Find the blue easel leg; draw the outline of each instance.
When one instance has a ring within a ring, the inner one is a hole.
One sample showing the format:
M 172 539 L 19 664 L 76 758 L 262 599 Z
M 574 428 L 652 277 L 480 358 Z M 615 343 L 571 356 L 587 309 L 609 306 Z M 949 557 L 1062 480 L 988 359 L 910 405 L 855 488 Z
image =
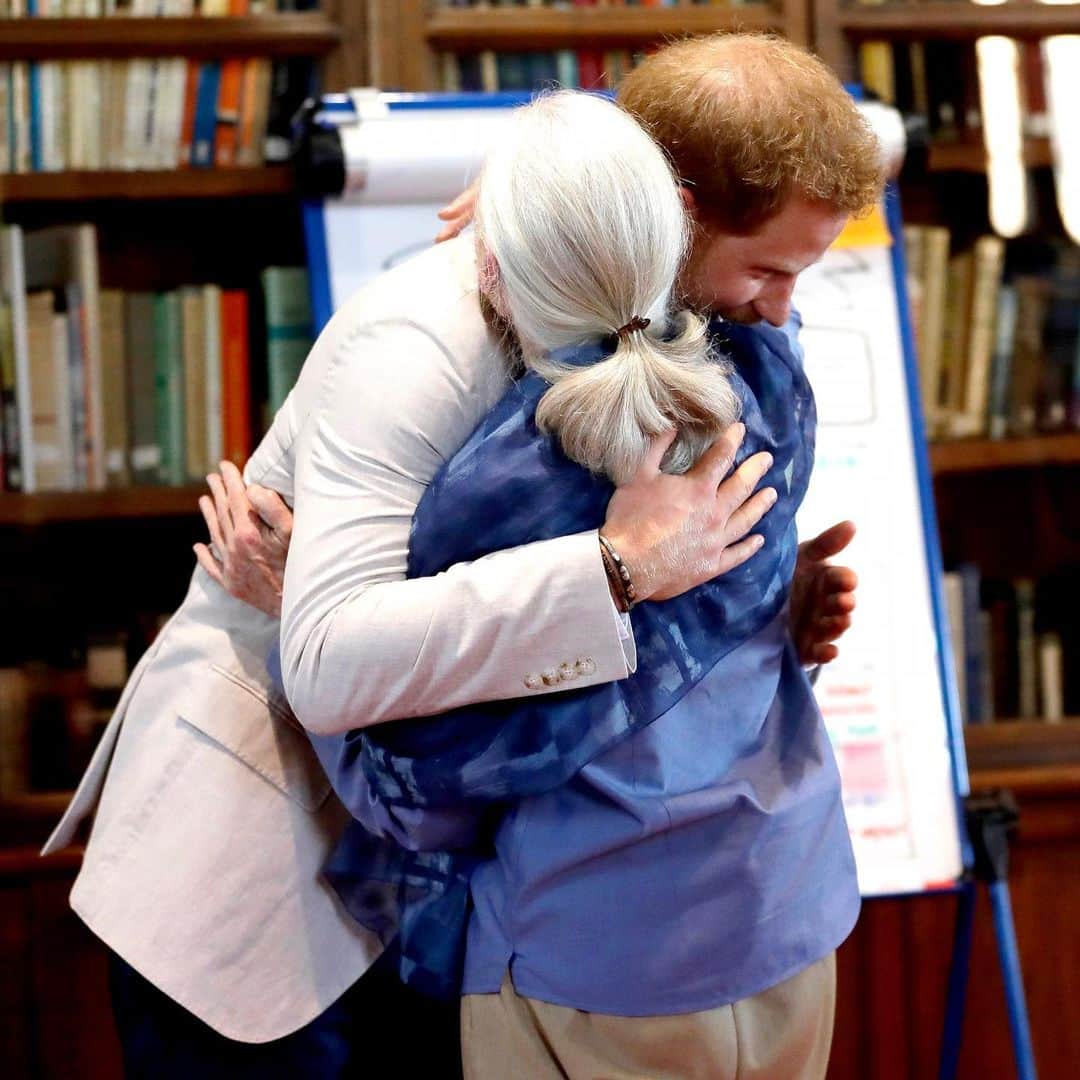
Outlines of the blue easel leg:
M 999 880 L 988 883 L 999 955 L 1001 962 L 1011 1031 L 1019 1080 L 1036 1080 L 1037 1076 L 1030 1033 L 1023 983 L 1007 881 Z
M 959 1055 L 963 1031 L 963 1024 L 974 918 L 976 883 L 972 881 L 962 886 L 959 892 L 954 938 L 954 944 L 949 976 L 948 993 L 939 1069 L 939 1080 L 954 1080 L 957 1072 Z

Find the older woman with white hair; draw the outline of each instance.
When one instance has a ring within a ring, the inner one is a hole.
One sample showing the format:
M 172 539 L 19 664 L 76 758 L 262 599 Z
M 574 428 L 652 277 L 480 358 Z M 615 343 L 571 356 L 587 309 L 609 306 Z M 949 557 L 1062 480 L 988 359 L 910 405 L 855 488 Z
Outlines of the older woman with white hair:
M 428 485 L 412 517 L 408 573 L 419 580 L 510 547 L 597 531 L 613 597 L 632 624 L 638 669 L 623 681 L 584 685 L 589 666 L 573 659 L 524 674 L 519 699 L 425 710 L 423 717 L 314 740 L 320 757 L 356 819 L 326 873 L 359 923 L 400 945 L 404 981 L 435 993 L 462 994 L 463 1055 L 466 1077 L 808 1077 L 824 1075 L 832 1029 L 833 952 L 855 924 L 859 898 L 835 761 L 789 628 L 788 599 L 797 550 L 794 518 L 812 469 L 815 412 L 792 329 L 706 322 L 679 304 L 677 283 L 689 233 L 677 181 L 658 146 L 617 106 L 587 95 L 558 92 L 520 111 L 483 171 L 477 213 L 482 289 L 520 349 L 521 374 Z M 762 547 L 747 563 L 676 596 L 651 586 L 605 521 L 614 486 L 651 464 L 670 476 L 691 470 L 737 416 L 746 429 L 742 453 L 768 454 L 767 497 L 776 504 L 761 524 Z M 307 581 L 290 557 L 285 583 L 282 647 L 285 686 L 293 695 L 304 656 L 301 628 Z

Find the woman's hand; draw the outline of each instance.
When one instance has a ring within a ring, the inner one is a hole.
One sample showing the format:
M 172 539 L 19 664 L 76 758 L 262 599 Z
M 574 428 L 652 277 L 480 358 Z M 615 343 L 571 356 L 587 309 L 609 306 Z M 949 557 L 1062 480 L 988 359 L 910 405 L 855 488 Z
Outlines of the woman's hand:
M 800 545 L 791 591 L 791 629 L 801 662 L 806 665 L 829 663 L 839 654 L 835 643 L 851 625 L 851 614 L 855 607 L 856 573 L 849 568 L 830 565 L 827 560 L 845 550 L 855 535 L 855 525 L 848 520 L 833 526 L 815 538 Z
M 199 506 L 208 527 L 211 543 L 193 545 L 199 565 L 229 594 L 275 618 L 280 618 L 282 590 L 286 557 L 291 536 L 293 516 L 287 505 L 276 493 L 257 485 L 246 488 L 239 470 L 228 461 L 220 463 L 221 474 L 213 473 L 206 478 L 213 497 L 200 496 Z
M 451 239 L 460 234 L 473 220 L 479 187 L 479 181 L 475 181 L 469 187 L 438 212 L 437 217 L 446 223 L 435 239 L 436 243 Z

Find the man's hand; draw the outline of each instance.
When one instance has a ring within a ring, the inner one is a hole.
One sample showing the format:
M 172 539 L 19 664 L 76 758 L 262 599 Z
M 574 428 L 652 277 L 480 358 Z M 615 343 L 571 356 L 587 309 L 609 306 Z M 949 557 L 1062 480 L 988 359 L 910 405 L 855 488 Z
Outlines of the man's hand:
M 634 478 L 613 493 L 602 530 L 632 574 L 637 599 L 665 600 L 681 594 L 740 565 L 762 547 L 761 535 L 747 535 L 775 502 L 777 493 L 770 487 L 754 491 L 773 461 L 767 452 L 755 454 L 728 476 L 746 429 L 739 422 L 728 428 L 690 470 L 681 476 L 661 473 L 660 462 L 675 436 L 674 430 L 657 437 Z
M 851 625 L 851 613 L 855 607 L 856 574 L 849 568 L 830 565 L 827 560 L 845 550 L 855 535 L 855 525 L 848 520 L 833 526 L 815 538 L 800 545 L 791 591 L 791 629 L 801 662 L 806 665 L 828 663 L 838 655 L 838 648 L 834 643 Z
M 475 181 L 470 186 L 445 207 L 438 211 L 437 217 L 446 223 L 435 239 L 436 243 L 452 239 L 461 233 L 473 220 L 479 187 L 479 181 Z
M 246 489 L 240 471 L 230 462 L 221 462 L 221 474 L 212 473 L 206 478 L 213 497 L 200 496 L 199 506 L 208 528 L 212 544 L 194 544 L 196 559 L 208 574 L 231 595 L 275 618 L 280 618 L 282 590 L 286 557 L 291 535 L 293 514 L 277 494 L 256 484 Z

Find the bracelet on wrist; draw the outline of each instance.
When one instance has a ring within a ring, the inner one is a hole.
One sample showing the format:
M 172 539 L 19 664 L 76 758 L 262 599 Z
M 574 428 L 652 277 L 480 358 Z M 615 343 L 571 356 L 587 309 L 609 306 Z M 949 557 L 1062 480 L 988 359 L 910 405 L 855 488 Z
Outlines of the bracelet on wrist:
M 628 613 L 635 605 L 637 600 L 635 587 L 629 569 L 607 537 L 598 533 L 604 567 L 620 610 Z

